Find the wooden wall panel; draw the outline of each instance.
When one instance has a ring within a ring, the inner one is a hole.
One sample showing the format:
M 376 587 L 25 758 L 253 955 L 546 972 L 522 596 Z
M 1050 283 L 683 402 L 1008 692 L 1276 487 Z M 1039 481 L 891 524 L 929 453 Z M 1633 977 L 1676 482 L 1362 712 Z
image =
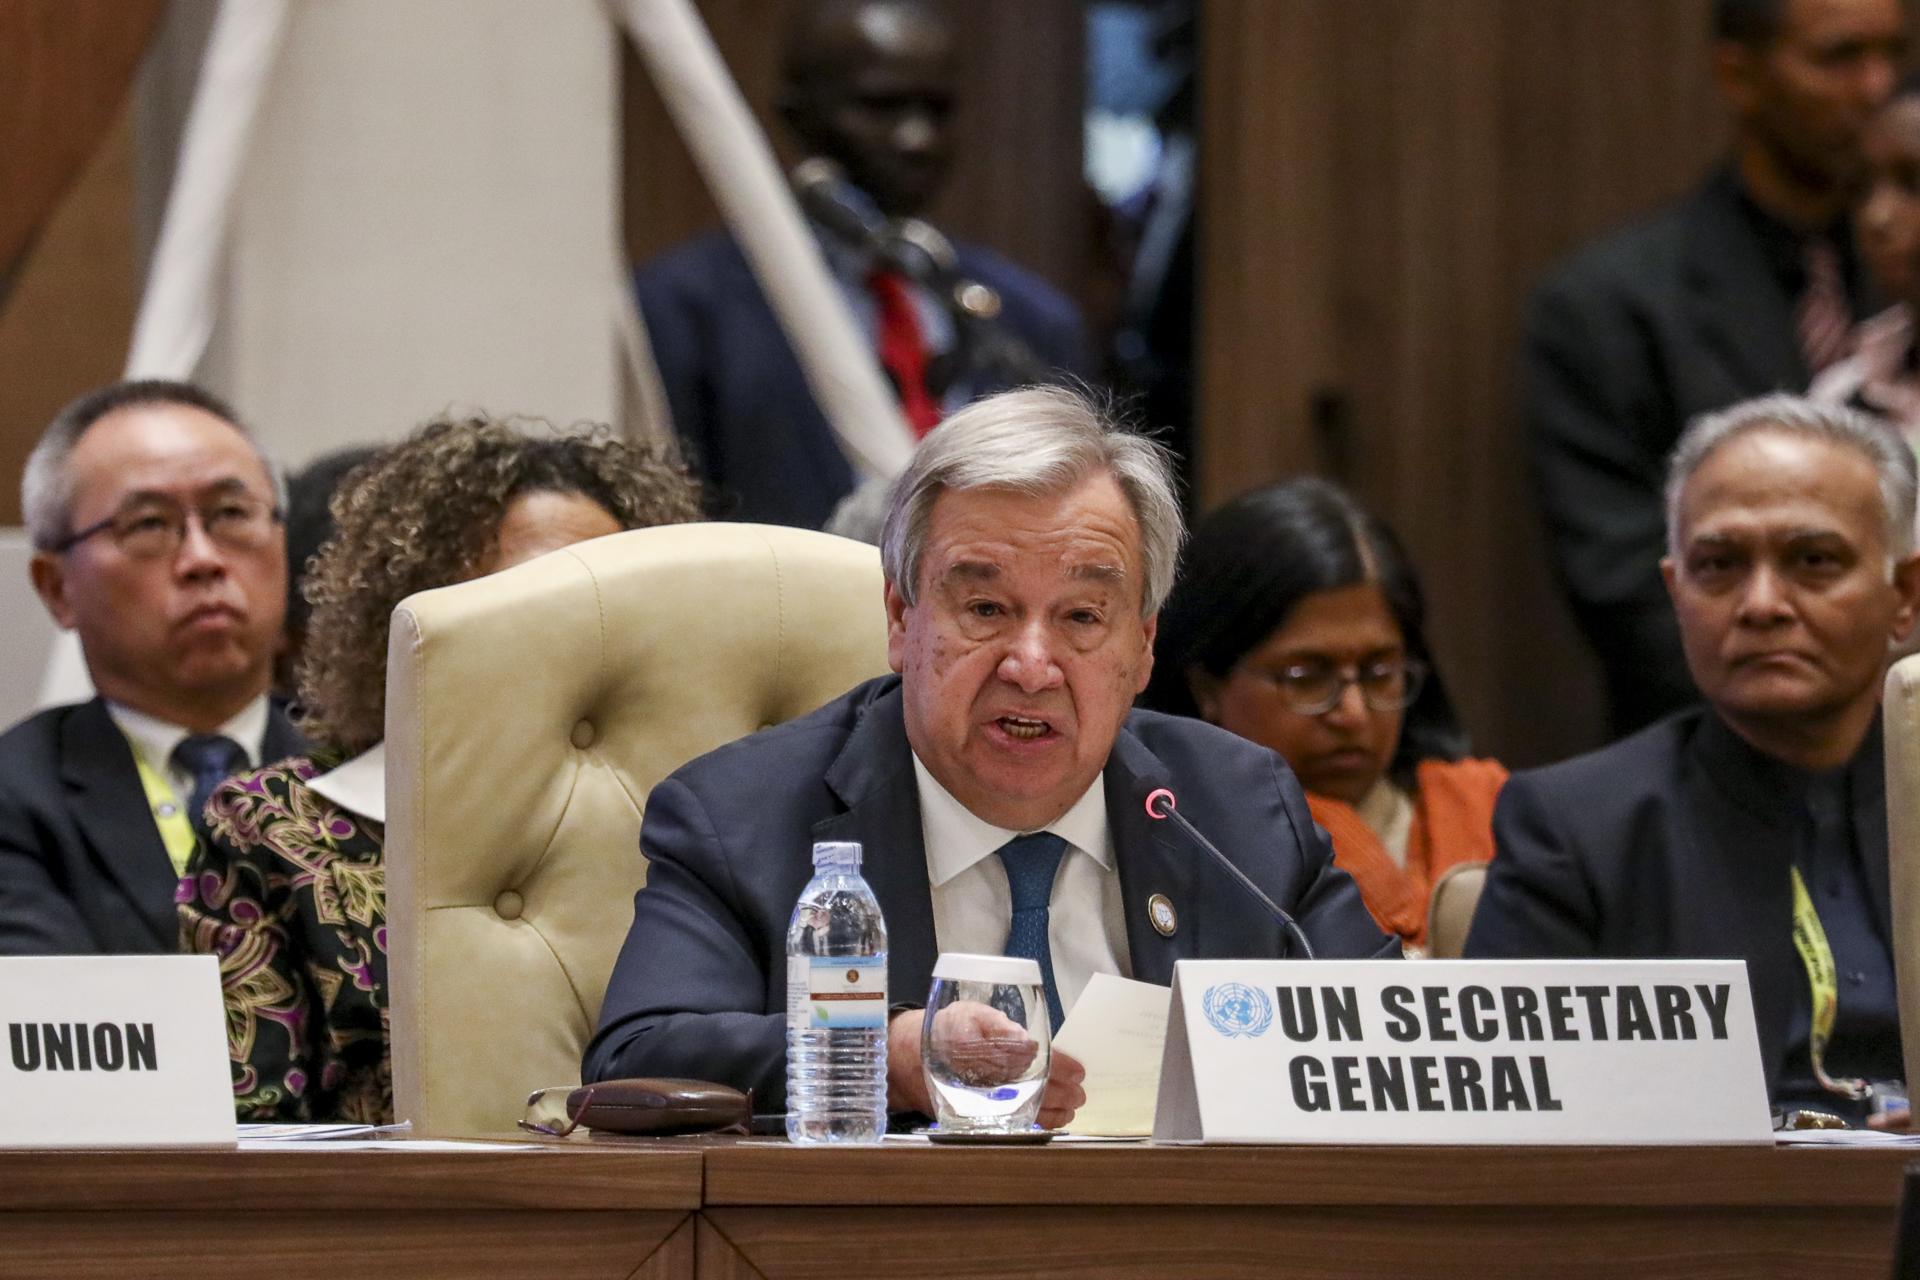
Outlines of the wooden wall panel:
M 962 14 L 962 65 L 953 172 L 930 216 L 945 230 L 985 243 L 1077 293 L 1091 268 L 1090 201 L 1080 177 L 1084 102 L 1084 13 L 1068 0 L 965 0 L 954 7 Z M 637 263 L 697 232 L 720 224 L 718 213 L 643 69 L 629 48 L 625 55 L 626 236 L 629 255 Z M 718 48 L 785 163 L 799 158 L 772 109 L 782 33 L 795 0 L 698 0 Z
M 1599 706 L 1592 666 L 1547 576 L 1527 475 L 1515 384 L 1519 310 L 1531 282 L 1546 265 L 1589 237 L 1685 188 L 1724 147 L 1725 125 L 1707 73 L 1707 0 L 1207 0 L 1202 35 L 1202 495 L 1209 504 L 1304 468 L 1333 474 L 1394 520 L 1428 583 L 1437 653 L 1480 749 L 1519 765 L 1557 758 L 1600 741 Z

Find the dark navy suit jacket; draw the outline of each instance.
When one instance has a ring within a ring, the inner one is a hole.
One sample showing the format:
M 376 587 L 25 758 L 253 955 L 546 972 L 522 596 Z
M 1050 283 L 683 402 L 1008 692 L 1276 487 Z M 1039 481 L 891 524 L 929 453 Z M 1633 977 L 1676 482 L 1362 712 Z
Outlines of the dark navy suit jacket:
M 1805 1069 L 1804 1049 L 1788 1063 L 1790 1030 L 1809 1001 L 1809 981 L 1792 943 L 1792 877 L 1799 816 L 1788 770 L 1738 738 L 1710 709 L 1695 707 L 1595 753 L 1545 768 L 1517 773 L 1503 787 L 1494 821 L 1496 851 L 1465 948 L 1469 957 L 1737 958 L 1746 960 L 1762 1056 L 1771 1093 L 1787 1068 L 1795 1076 Z M 1880 730 L 1877 724 L 1847 769 L 1854 831 L 1871 912 L 1883 939 L 1891 937 L 1887 823 Z M 1851 1047 L 1900 1076 L 1898 1043 Z M 1849 1049 L 1836 1037 L 1830 1065 L 1844 1072 Z
M 635 275 L 636 292 L 675 423 L 695 466 L 716 490 L 727 518 L 821 528 L 856 479 L 808 385 L 800 365 L 738 244 L 725 232 L 711 232 L 668 251 L 646 264 Z M 1077 310 L 1064 296 L 1032 274 L 977 246 L 955 242 L 959 274 L 992 287 L 1003 300 L 1001 318 L 1046 364 L 1081 377 L 1091 371 L 1087 340 Z M 980 387 L 982 394 L 1007 388 Z
M 583 1067 L 584 1081 L 637 1076 L 691 1076 L 754 1091 L 758 1111 L 784 1106 L 785 938 L 794 904 L 811 875 L 811 843 L 823 840 L 857 841 L 889 931 L 889 994 L 895 1004 L 923 1003 L 936 957 L 935 929 L 915 775 L 905 731 L 899 678 L 887 677 L 858 687 L 806 717 L 737 742 L 688 764 L 654 789 L 648 801 L 640 845 L 650 860 L 647 883 L 636 897 L 634 925 L 614 971 Z M 1287 949 L 1279 926 L 1175 827 L 1146 817 L 1143 798 L 1160 785 L 1174 789 L 1182 812 L 1299 922 L 1322 957 L 1396 955 L 1399 946 L 1377 928 L 1311 817 L 1299 784 L 1278 756 L 1208 724 L 1135 710 L 1118 737 L 1103 774 L 1134 978 L 1167 985 L 1179 958 L 1282 957 Z M 1164 938 L 1150 923 L 1146 905 L 1153 894 L 1165 894 L 1177 911 L 1176 933 Z
M 151 813 L 130 746 L 100 698 L 40 712 L 0 735 L 0 955 L 168 954 L 178 950 L 179 928 L 175 904 L 176 874 Z M 268 762 L 305 751 L 306 743 L 278 704 L 271 706 L 262 757 Z

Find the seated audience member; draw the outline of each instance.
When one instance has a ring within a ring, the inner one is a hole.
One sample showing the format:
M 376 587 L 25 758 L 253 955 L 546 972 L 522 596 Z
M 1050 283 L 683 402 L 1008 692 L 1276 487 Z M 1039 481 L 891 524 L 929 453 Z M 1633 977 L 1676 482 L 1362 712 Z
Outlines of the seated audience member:
M 377 454 L 375 446 L 357 446 L 322 455 L 286 478 L 285 524 L 288 566 L 284 638 L 275 663 L 274 694 L 290 703 L 295 696 L 295 686 L 311 613 L 303 588 L 314 557 L 335 533 L 330 499 L 354 469 Z
M 32 584 L 58 625 L 77 632 L 96 699 L 35 714 L 0 737 L 0 954 L 162 953 L 177 949 L 173 888 L 204 832 L 200 806 L 222 777 L 303 747 L 302 739 L 267 692 L 283 614 L 285 554 L 273 471 L 231 409 L 198 387 L 158 380 L 115 383 L 74 401 L 48 427 L 27 461 L 21 503 L 34 548 Z
M 794 903 L 810 876 L 814 840 L 856 841 L 889 930 L 889 996 L 900 1004 L 921 1002 L 939 952 L 1005 952 L 1039 961 L 1055 1025 L 1096 972 L 1166 984 L 1181 957 L 1277 957 L 1288 950 L 1279 924 L 1178 831 L 1148 819 L 1143 798 L 1160 786 L 1271 896 L 1294 914 L 1323 956 L 1369 956 L 1399 949 L 1381 935 L 1316 830 L 1295 779 L 1271 753 L 1207 724 L 1128 708 L 1149 677 L 1157 611 L 1172 583 L 1183 524 L 1164 449 L 1113 424 L 1075 392 L 1034 387 L 975 402 L 927 437 L 895 487 L 881 542 L 890 666 L 898 673 L 862 684 L 812 714 L 721 748 L 683 767 L 651 792 L 640 839 L 650 870 L 582 1068 L 586 1081 L 631 1076 L 695 1076 L 753 1090 L 758 1108 L 784 1106 L 785 935 Z M 894 1016 L 889 1028 L 889 1108 L 929 1113 L 915 1011 Z M 1058 1053 L 1039 1118 L 1060 1126 L 1083 1101 L 1080 1066 Z
M 1427 906 L 1433 882 L 1453 865 L 1491 859 L 1493 804 L 1508 772 L 1495 761 L 1465 758 L 1467 741 L 1432 659 L 1423 631 L 1423 593 L 1397 537 L 1335 484 L 1305 477 L 1246 494 L 1211 514 L 1197 529 L 1159 628 L 1155 669 L 1144 703 L 1173 714 L 1195 715 L 1279 752 L 1299 778 L 1316 819 L 1331 836 L 1336 863 L 1352 875 L 1375 918 L 1416 951 L 1425 945 Z
M 640 267 L 635 288 L 675 424 L 696 467 L 717 492 L 727 517 L 821 529 L 857 480 L 742 249 L 729 233 L 717 230 L 675 247 Z M 950 164 L 960 35 L 954 7 L 937 0 L 803 0 L 794 6 L 779 70 L 778 112 L 808 156 L 831 160 L 842 169 L 855 201 L 872 203 L 869 218 L 891 236 L 924 213 L 945 181 Z M 888 266 L 871 245 L 815 222 L 825 262 L 916 433 L 978 395 L 1038 380 L 1054 369 L 1081 376 L 1091 372 L 1090 349 L 1077 307 L 1039 276 L 975 244 L 953 240 L 954 273 L 994 294 L 990 317 L 957 309 L 950 288 Z
M 219 787 L 207 807 L 212 839 L 180 886 L 179 927 L 185 949 L 220 955 L 238 1111 L 248 1121 L 386 1121 L 393 1110 L 388 1057 L 384 872 L 384 700 L 389 620 L 396 605 L 417 592 L 482 576 L 582 540 L 628 529 L 698 519 L 697 489 L 677 466 L 646 450 L 604 436 L 528 435 L 501 421 L 438 421 L 355 472 L 333 505 L 338 530 L 316 559 L 307 590 L 314 612 L 300 686 L 303 723 L 317 744 L 312 754 L 279 761 Z
M 1869 1082 L 1897 1080 L 1903 1072 L 1889 921 L 1888 837 L 1878 700 L 1889 647 L 1911 629 L 1920 600 L 1920 559 L 1913 554 L 1915 456 L 1881 423 L 1849 410 L 1774 395 L 1696 420 L 1675 449 L 1668 484 L 1669 552 L 1662 564 L 1692 674 L 1709 705 L 1682 712 L 1594 754 L 1512 777 L 1495 813 L 1496 854 L 1466 949 L 1478 957 L 1734 957 L 1746 959 L 1767 1081 L 1777 1104 L 1870 1114 Z

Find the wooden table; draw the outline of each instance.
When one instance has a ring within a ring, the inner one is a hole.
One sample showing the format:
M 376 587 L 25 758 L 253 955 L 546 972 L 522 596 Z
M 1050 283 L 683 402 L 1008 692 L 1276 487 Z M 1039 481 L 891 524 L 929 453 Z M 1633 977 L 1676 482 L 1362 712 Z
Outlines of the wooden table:
M 1069 1273 L 1116 1278 L 1246 1276 L 1326 1277 L 1455 1275 L 1490 1280 L 1511 1276 L 1755 1277 L 1888 1277 L 1903 1168 L 1919 1153 L 1894 1149 L 1654 1148 L 1173 1148 L 1064 1146 L 1035 1149 L 798 1149 L 775 1143 L 735 1142 L 710 1149 L 696 1251 L 700 1278 L 969 1277 Z
M 535 1151 L 329 1150 L 324 1143 L 235 1152 L 0 1152 L 0 1278 L 110 1277 L 114 1280 L 181 1277 L 635 1277 L 646 1280 L 1062 1275 L 1171 1278 L 1230 1276 L 1720 1276 L 1888 1277 L 1905 1149 L 1169 1148 L 1067 1145 L 1036 1149 L 800 1149 L 764 1139 L 554 1141 Z
M 693 1215 L 699 1204 L 702 1154 L 694 1149 L 567 1148 L 454 1152 L 329 1149 L 323 1142 L 244 1151 L 0 1151 L 0 1276 L 8 1280 L 103 1277 L 121 1280 L 407 1277 L 422 1280 L 596 1277 L 677 1280 L 692 1275 Z

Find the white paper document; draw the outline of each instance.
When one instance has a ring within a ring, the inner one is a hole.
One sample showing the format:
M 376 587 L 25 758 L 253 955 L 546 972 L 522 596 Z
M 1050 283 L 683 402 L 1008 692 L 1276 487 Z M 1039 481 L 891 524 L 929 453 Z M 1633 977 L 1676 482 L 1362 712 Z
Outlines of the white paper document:
M 1145 1137 L 1152 1133 L 1170 998 L 1169 988 L 1101 973 L 1094 975 L 1071 1011 L 1053 1045 L 1085 1066 L 1087 1101 L 1067 1128 L 1071 1134 L 1134 1137 Z

